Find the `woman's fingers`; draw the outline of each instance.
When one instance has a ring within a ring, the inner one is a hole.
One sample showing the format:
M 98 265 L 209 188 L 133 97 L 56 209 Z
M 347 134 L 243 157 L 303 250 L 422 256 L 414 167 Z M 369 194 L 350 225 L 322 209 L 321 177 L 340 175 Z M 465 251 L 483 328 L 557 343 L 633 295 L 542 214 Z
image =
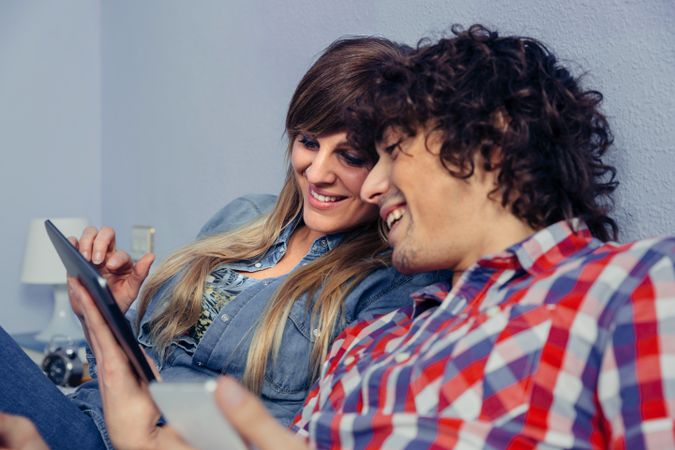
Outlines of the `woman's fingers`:
M 72 245 L 77 249 L 79 249 L 79 242 L 77 238 L 73 236 L 66 237 Z
M 111 253 L 115 251 L 116 240 L 114 230 L 110 227 L 104 227 L 99 230 L 93 226 L 89 226 L 84 229 L 79 240 L 79 249 L 84 258 L 98 265 L 105 261 L 107 256 Z
M 69 238 L 70 242 L 76 247 L 85 258 L 96 264 L 101 275 L 105 277 L 116 301 L 124 313 L 136 298 L 143 282 L 148 275 L 155 256 L 150 253 L 143 256 L 138 262 L 134 262 L 128 253 L 116 249 L 116 233 L 111 227 L 104 227 L 99 230 L 94 227 L 86 227 L 79 240 L 74 238 Z M 77 306 L 73 308 L 78 313 Z
M 97 366 L 100 372 L 101 368 L 125 369 L 130 370 L 128 360 L 126 356 L 118 344 L 111 330 L 101 314 L 87 290 L 78 280 L 73 279 L 70 285 L 73 295 L 81 313 L 91 348 L 97 360 Z
M 80 252 L 86 260 L 90 261 L 93 247 L 93 242 L 96 235 L 98 231 L 95 227 L 89 226 L 84 229 L 81 236 L 80 236 L 78 249 L 79 248 Z
M 94 237 L 92 247 L 92 262 L 95 264 L 101 264 L 106 258 L 107 254 L 115 251 L 115 231 L 110 227 L 102 227 Z
M 233 379 L 228 377 L 221 377 L 218 381 L 218 385 L 215 393 L 217 405 L 241 436 L 245 440 L 260 450 L 278 450 L 307 449 L 308 447 L 302 440 L 280 424 L 269 414 L 258 398 L 246 390 Z
M 86 290 L 76 278 L 69 277 L 68 282 L 68 288 L 71 301 L 71 305 L 76 314 L 80 319 L 83 325 L 87 340 L 95 357 L 98 359 L 102 357 L 102 353 L 98 341 L 98 333 L 100 332 L 97 328 L 97 316 L 100 317 L 98 310 L 92 312 L 91 308 L 96 309 L 91 298 Z
M 111 273 L 115 273 L 123 271 L 126 271 L 133 266 L 133 262 L 129 254 L 125 252 L 120 250 L 116 250 L 110 254 L 105 264 L 105 268 L 109 270 Z
M 133 282 L 140 285 L 147 275 L 154 260 L 154 254 L 148 253 L 142 256 L 138 261 L 134 262 L 129 254 L 123 251 L 117 250 L 110 255 L 106 263 L 106 268 L 111 274 L 120 276 L 128 274 L 132 276 Z
M 135 264 L 133 272 L 134 280 L 138 285 L 139 287 L 148 275 L 152 264 L 154 261 L 155 255 L 152 253 L 146 253 Z
M 87 327 L 85 323 L 84 315 L 80 304 L 80 300 L 77 295 L 75 287 L 75 283 L 80 284 L 76 278 L 72 277 L 68 277 L 67 282 L 68 292 L 71 308 L 79 320 L 83 330 L 84 335 L 86 340 L 91 344 L 91 339 Z

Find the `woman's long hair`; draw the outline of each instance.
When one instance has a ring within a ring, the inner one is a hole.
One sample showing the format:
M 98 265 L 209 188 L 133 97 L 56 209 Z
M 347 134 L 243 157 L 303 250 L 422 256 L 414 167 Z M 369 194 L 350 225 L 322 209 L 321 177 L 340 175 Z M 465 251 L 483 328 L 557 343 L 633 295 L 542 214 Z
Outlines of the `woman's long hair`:
M 378 223 L 374 221 L 350 231 L 339 245 L 327 254 L 291 272 L 270 300 L 258 323 L 251 324 L 252 342 L 248 353 L 243 382 L 253 392 L 261 392 L 267 366 L 274 363 L 279 350 L 287 318 L 294 303 L 303 294 L 316 300 L 307 304 L 311 317 L 311 328 L 321 330 L 313 341 L 309 367 L 311 380 L 316 378 L 329 347 L 335 326 L 343 320 L 342 301 L 349 291 L 371 271 L 391 263 L 386 243 L 378 236 Z M 286 179 L 276 204 L 271 213 L 233 231 L 198 240 L 171 255 L 147 281 L 142 292 L 138 309 L 138 326 L 152 299 L 160 290 L 161 286 L 175 276 L 179 277 L 173 289 L 160 300 L 165 303 L 151 319 L 149 333 L 159 355 L 164 358 L 171 343 L 178 336 L 188 333 L 200 316 L 205 280 L 209 273 L 220 264 L 254 258 L 263 255 L 277 240 L 285 227 L 302 214 L 303 199 L 289 163 Z M 289 140 L 288 155 L 293 142 L 302 131 L 320 135 L 344 130 L 344 110 L 357 98 L 365 94 L 371 74 L 384 62 L 400 56 L 405 49 L 385 39 L 372 37 L 353 37 L 339 40 L 329 46 L 303 77 L 291 100 L 286 119 L 286 130 Z M 360 150 L 372 153 L 366 157 L 375 158 L 374 149 Z

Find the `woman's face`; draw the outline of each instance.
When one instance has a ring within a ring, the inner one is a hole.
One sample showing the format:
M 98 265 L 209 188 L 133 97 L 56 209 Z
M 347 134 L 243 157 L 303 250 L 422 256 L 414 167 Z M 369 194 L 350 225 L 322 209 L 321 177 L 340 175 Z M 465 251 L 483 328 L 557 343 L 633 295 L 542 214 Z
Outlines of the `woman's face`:
M 305 225 L 318 236 L 347 230 L 363 223 L 376 220 L 377 214 L 377 206 L 361 201 L 360 190 L 372 164 L 364 159 L 361 154 L 348 145 L 345 131 L 328 135 L 316 136 L 309 133 L 301 133 L 296 136 L 292 145 L 291 161 L 296 181 L 303 196 L 303 217 Z

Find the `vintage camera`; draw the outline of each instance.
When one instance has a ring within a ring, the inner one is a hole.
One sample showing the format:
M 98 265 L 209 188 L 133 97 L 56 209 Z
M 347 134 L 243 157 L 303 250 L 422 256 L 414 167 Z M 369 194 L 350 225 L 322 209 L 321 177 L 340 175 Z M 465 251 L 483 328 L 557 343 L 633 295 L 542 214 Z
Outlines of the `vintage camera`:
M 54 382 L 57 386 L 70 387 L 78 386 L 82 382 L 84 373 L 83 364 L 78 354 L 78 347 L 72 340 L 55 336 L 51 340 L 45 352 L 45 356 L 41 365 L 42 369 L 46 374 L 48 378 Z

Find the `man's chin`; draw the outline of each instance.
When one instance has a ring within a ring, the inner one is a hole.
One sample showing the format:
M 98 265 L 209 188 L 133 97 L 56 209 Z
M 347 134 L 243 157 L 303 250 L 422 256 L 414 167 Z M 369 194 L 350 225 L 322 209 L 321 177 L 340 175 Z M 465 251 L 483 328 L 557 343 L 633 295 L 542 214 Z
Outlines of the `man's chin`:
M 420 268 L 415 264 L 416 259 L 414 256 L 414 252 L 410 252 L 403 249 L 397 249 L 395 246 L 392 255 L 392 262 L 397 271 L 403 274 L 410 275 L 418 272 L 422 272 L 424 270 Z
M 399 246 L 393 248 L 392 257 L 392 263 L 396 270 L 401 273 L 407 275 L 412 275 L 417 273 L 428 272 L 439 270 L 448 270 L 451 264 L 446 260 L 437 260 L 430 258 L 428 254 L 425 254 L 423 250 L 419 251 L 414 248 L 408 248 Z

